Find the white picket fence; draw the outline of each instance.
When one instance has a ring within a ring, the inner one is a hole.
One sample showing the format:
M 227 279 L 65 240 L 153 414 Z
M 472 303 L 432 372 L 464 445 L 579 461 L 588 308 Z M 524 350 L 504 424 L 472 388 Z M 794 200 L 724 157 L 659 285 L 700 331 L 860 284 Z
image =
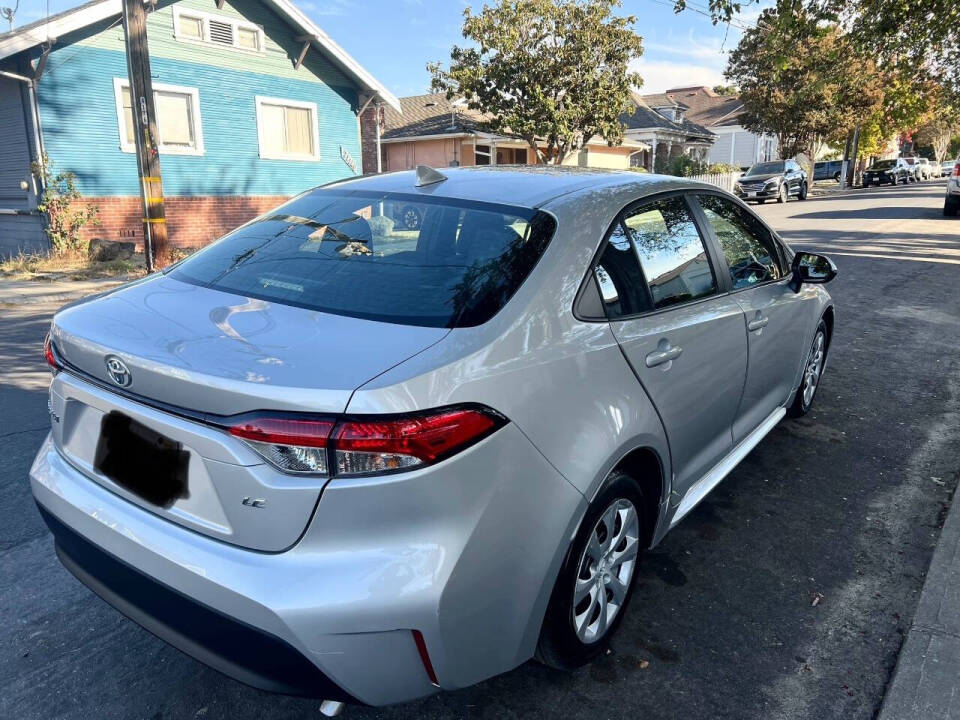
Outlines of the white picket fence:
M 704 174 L 691 176 L 689 179 L 699 181 L 717 186 L 729 192 L 733 192 L 734 184 L 738 178 L 743 174 L 735 171 L 735 173 L 726 173 Z

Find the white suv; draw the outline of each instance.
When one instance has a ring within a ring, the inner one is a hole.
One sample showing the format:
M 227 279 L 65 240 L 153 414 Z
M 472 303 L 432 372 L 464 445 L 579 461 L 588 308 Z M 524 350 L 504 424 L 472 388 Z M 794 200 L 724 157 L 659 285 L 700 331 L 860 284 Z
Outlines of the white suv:
M 946 189 L 943 212 L 945 216 L 953 217 L 957 215 L 960 208 L 960 157 L 958 157 L 952 170 L 949 174 Z

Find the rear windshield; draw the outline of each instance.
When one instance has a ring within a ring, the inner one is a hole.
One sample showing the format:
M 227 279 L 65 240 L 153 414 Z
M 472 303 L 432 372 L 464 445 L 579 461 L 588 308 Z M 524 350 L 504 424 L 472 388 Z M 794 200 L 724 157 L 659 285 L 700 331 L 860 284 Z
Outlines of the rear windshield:
M 752 166 L 747 173 L 748 176 L 756 175 L 780 173 L 784 171 L 784 162 L 766 162 L 764 163 L 759 163 Z
M 228 292 L 335 314 L 403 324 L 433 327 L 465 327 L 485 323 L 505 305 L 541 257 L 555 230 L 554 218 L 540 211 L 517 207 L 413 195 L 318 189 L 298 197 L 233 232 L 175 266 L 169 274 L 176 279 Z
M 896 166 L 896 160 L 882 160 L 875 163 L 870 169 L 887 169 Z

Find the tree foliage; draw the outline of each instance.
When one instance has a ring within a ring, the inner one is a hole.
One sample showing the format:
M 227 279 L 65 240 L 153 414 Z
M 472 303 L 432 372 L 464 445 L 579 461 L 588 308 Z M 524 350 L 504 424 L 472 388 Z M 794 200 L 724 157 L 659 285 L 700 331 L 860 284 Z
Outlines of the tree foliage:
M 960 134 L 960 123 L 957 112 L 954 108 L 950 107 L 933 116 L 918 128 L 914 136 L 918 144 L 932 146 L 937 165 L 947 159 L 952 138 Z
M 875 112 L 883 100 L 882 77 L 870 58 L 858 53 L 850 37 L 838 25 L 824 23 L 806 8 L 803 0 L 778 0 L 777 5 L 763 11 L 756 26 L 745 32 L 738 46 L 730 55 L 725 76 L 739 86 L 746 113 L 745 125 L 753 131 L 773 133 L 777 136 L 782 156 L 789 157 L 802 153 L 813 156 L 818 138 L 844 135 L 864 118 Z
M 629 62 L 642 54 L 642 40 L 633 30 L 634 16 L 616 16 L 612 10 L 620 5 L 619 0 L 499 0 L 494 6 L 485 6 L 477 13 L 465 8 L 462 35 L 475 46 L 452 47 L 449 70 L 436 63 L 428 64 L 434 90 L 446 91 L 447 97 L 462 96 L 470 108 L 489 114 L 486 130 L 523 137 L 535 151 L 540 162 L 561 162 L 597 135 L 612 145 L 621 143 L 624 130 L 619 118 L 631 105 L 631 89 L 643 83 L 639 75 L 629 70 Z M 539 146 L 538 139 L 547 144 L 545 149 Z

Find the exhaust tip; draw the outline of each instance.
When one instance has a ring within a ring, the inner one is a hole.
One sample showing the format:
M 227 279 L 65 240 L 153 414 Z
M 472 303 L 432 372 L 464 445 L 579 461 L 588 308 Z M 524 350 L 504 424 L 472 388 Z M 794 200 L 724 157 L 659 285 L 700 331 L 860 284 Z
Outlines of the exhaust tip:
M 320 713 L 327 717 L 334 717 L 338 716 L 342 713 L 344 706 L 343 702 L 328 700 L 323 700 L 320 705 Z

